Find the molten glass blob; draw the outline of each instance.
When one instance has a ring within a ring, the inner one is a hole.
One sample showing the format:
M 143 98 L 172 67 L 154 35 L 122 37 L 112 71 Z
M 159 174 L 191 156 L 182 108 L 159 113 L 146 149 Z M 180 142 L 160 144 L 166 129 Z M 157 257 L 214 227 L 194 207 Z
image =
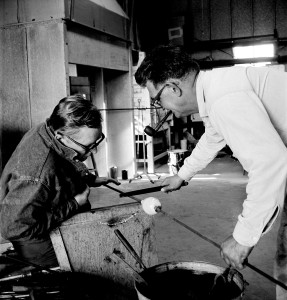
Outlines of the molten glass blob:
M 144 211 L 146 213 L 149 215 L 155 215 L 157 213 L 156 209 L 159 208 L 161 208 L 161 204 L 159 200 L 156 198 L 152 197 L 148 197 L 141 201 L 141 204 Z

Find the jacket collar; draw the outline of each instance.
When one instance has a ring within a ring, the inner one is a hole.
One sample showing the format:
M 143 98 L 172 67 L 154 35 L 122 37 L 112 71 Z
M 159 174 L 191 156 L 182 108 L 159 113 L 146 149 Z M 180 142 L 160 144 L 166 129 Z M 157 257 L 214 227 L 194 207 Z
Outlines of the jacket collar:
M 42 138 L 43 138 L 50 148 L 51 148 L 55 151 L 61 156 L 69 160 L 75 161 L 77 156 L 77 152 L 74 150 L 65 146 L 57 139 L 56 140 L 55 134 L 52 128 L 48 125 L 49 123 L 49 119 L 47 119 L 45 123 L 40 127 L 39 133 Z

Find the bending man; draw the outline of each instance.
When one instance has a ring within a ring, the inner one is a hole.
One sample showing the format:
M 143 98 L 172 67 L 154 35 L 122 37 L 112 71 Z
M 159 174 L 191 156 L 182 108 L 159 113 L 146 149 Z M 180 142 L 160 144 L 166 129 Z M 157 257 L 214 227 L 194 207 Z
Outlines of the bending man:
M 286 268 L 287 262 L 287 233 L 286 229 L 287 217 L 287 206 L 283 210 L 287 175 L 287 74 L 267 68 L 241 67 L 233 67 L 204 71 L 200 71 L 198 65 L 192 60 L 190 55 L 181 47 L 165 46 L 160 46 L 149 52 L 135 74 L 136 83 L 147 88 L 151 97 L 152 104 L 157 104 L 173 112 L 176 117 L 184 117 L 195 113 L 199 113 L 205 125 L 205 131 L 190 156 L 186 158 L 184 164 L 177 175 L 166 178 L 162 184 L 167 186 L 162 188 L 163 193 L 179 189 L 184 180 L 188 181 L 199 171 L 206 167 L 216 156 L 219 151 L 227 144 L 249 175 L 249 180 L 247 186 L 247 197 L 244 201 L 242 213 L 238 217 L 238 221 L 231 235 L 222 243 L 220 254 L 227 264 L 242 270 L 244 262 L 262 235 L 268 231 L 280 211 L 282 211 L 282 222 L 278 236 L 278 243 L 276 259 L 276 274 L 277 278 L 287 284 Z M 276 299 L 287 299 L 286 294 L 284 298 Z

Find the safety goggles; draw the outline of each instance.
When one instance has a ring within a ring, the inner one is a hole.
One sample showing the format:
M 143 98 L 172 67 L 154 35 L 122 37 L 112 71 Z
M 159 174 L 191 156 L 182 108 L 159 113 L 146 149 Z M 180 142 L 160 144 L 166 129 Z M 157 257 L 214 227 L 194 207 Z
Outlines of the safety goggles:
M 67 138 L 77 145 L 81 147 L 85 150 L 86 153 L 90 152 L 94 150 L 96 150 L 97 146 L 105 139 L 105 135 L 102 133 L 100 138 L 95 142 L 88 146 L 82 144 L 78 142 L 69 136 L 67 135 L 65 135 Z
M 162 107 L 161 105 L 161 101 L 160 98 L 163 91 L 166 86 L 168 86 L 168 84 L 165 84 L 159 91 L 155 97 L 151 97 L 150 100 L 151 98 L 151 105 L 157 107 Z

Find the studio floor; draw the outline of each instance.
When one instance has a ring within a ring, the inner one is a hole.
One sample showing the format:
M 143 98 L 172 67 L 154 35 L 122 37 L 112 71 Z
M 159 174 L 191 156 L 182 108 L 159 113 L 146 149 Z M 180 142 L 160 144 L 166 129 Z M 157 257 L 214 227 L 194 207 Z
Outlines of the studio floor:
M 208 238 L 219 244 L 232 233 L 238 215 L 241 211 L 246 194 L 245 190 L 248 178 L 248 174 L 243 174 L 243 170 L 239 162 L 226 155 L 218 157 L 205 169 L 198 174 L 190 181 L 188 186 L 182 188 L 178 191 L 167 194 L 160 192 L 154 193 L 153 196 L 158 198 L 161 202 L 163 210 Z M 162 214 L 155 215 L 157 247 L 159 263 L 174 261 L 202 261 L 226 267 L 219 254 L 219 250 L 215 246 L 162 215 Z M 268 274 L 273 275 L 273 260 L 275 253 L 277 232 L 279 224 L 278 219 L 270 231 L 261 239 L 249 257 L 249 263 Z M 247 267 L 241 273 L 248 284 L 244 292 L 243 300 L 275 300 L 275 285 L 267 279 Z M 150 173 L 151 178 L 159 183 L 169 174 L 168 164 L 160 164 L 156 166 L 155 172 L 160 178 Z M 144 174 L 141 179 L 133 181 L 128 184 L 136 184 L 140 181 L 148 186 L 152 185 Z M 143 171 L 139 168 L 139 174 Z

